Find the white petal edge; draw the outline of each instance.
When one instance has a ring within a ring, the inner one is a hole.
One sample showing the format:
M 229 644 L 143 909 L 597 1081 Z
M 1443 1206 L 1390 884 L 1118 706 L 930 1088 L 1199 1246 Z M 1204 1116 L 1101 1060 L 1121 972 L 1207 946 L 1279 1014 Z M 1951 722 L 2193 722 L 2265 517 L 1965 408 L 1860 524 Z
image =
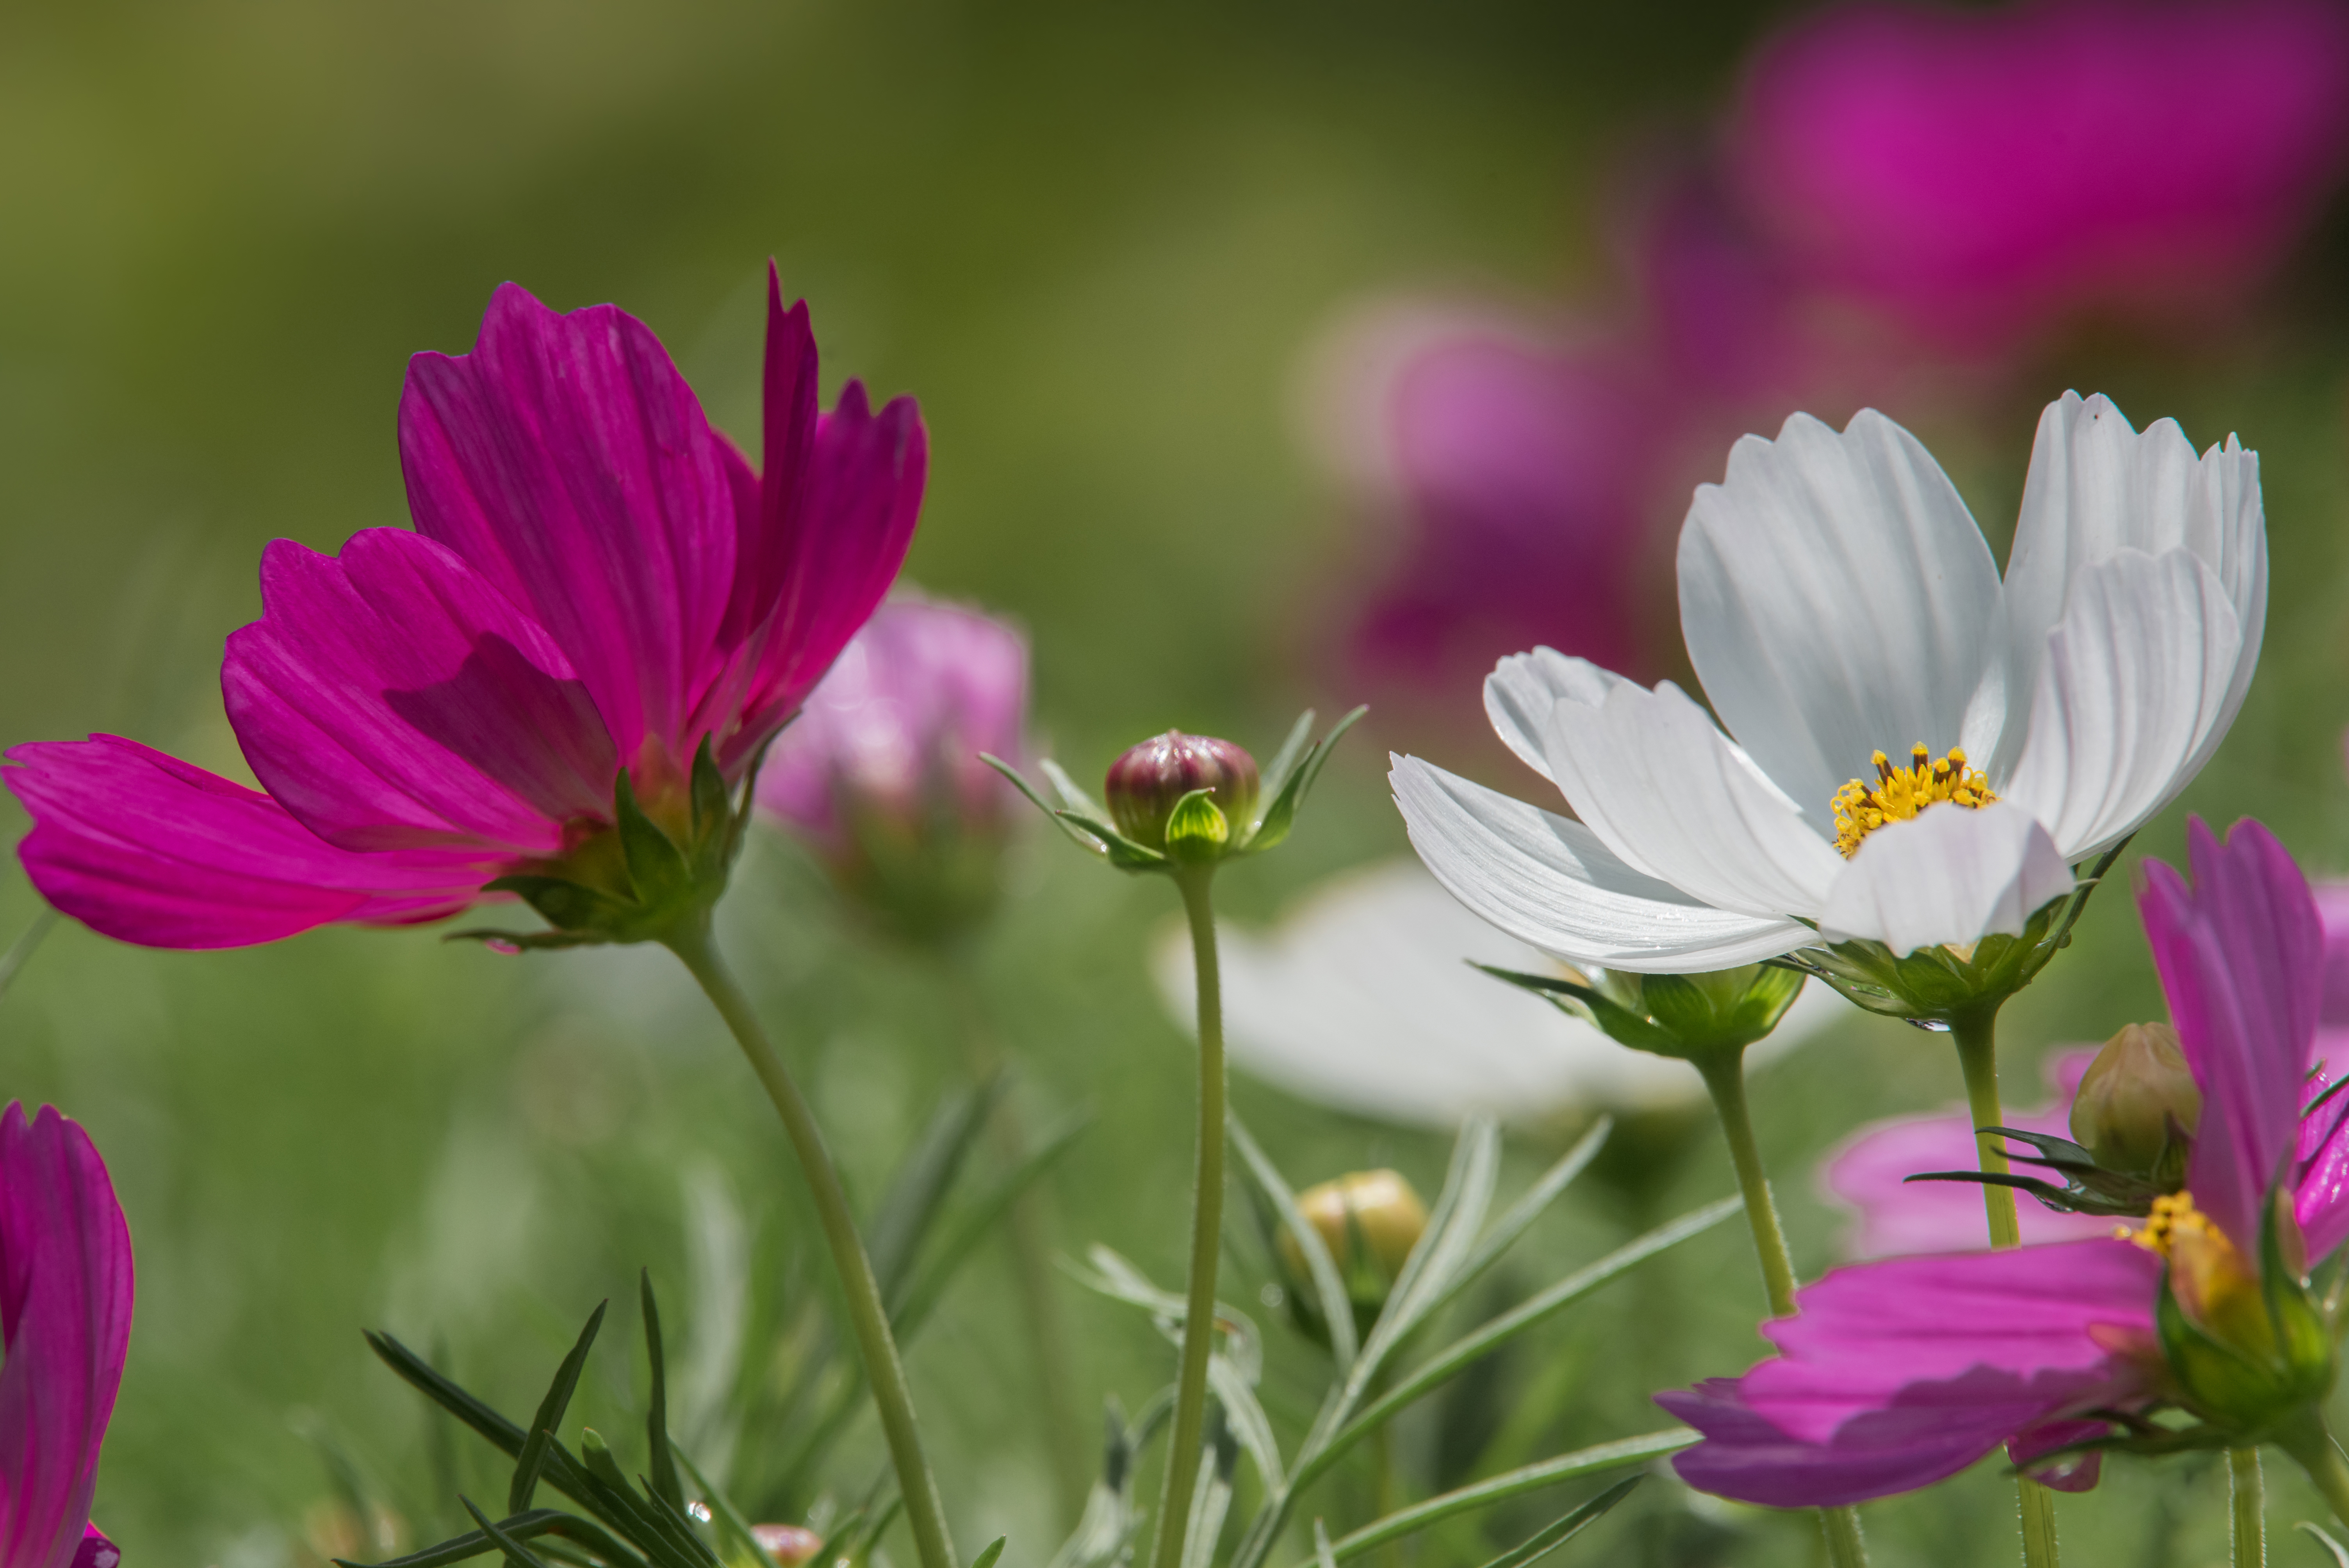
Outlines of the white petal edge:
M 2003 592 L 2009 691 L 2034 695 L 2049 634 L 2068 609 L 2080 572 L 2126 548 L 2156 556 L 2176 549 L 2191 552 L 2216 574 L 2248 645 L 2225 703 L 2230 719 L 2248 689 L 2261 641 L 2269 574 L 2257 452 L 2244 449 L 2235 436 L 2197 456 L 2175 419 L 2159 419 L 2138 433 L 2108 397 L 2067 392 L 2042 412 Z M 2011 725 L 1997 754 L 1983 754 L 1994 783 L 2015 765 L 2028 726 Z
M 2224 734 L 2238 707 L 2237 680 L 2249 660 L 2235 614 L 2217 576 L 2202 561 L 2181 548 L 2155 557 L 2127 548 L 2077 573 L 2065 616 L 2048 636 L 2024 745 L 2002 796 L 2043 822 L 2061 853 L 2074 861 L 2098 852 L 2141 825 L 2183 789 Z
M 2000 801 L 1976 810 L 1945 805 L 1928 809 L 1910 820 L 1887 824 L 1868 835 L 1830 892 L 1819 934 L 1829 942 L 1857 939 L 1878 942 L 1899 955 L 1928 946 L 1968 944 L 1992 934 L 2020 934 L 2033 912 L 2074 888 L 2074 875 L 2044 827 L 2021 809 Z
M 1806 414 L 1788 418 L 1775 443 L 1748 435 L 1732 449 L 1723 484 L 1699 487 L 1678 543 L 1679 597 L 1684 637 L 1698 677 L 1723 726 L 1823 832 L 1831 830 L 1834 791 L 1866 771 L 1875 749 L 1900 755 L 1920 741 L 1939 753 L 1961 743 L 1968 704 L 2003 651 L 1996 626 L 2001 585 L 1988 544 L 1948 477 L 1915 437 L 1875 410 L 1862 410 L 1841 434 Z
M 1579 657 L 1567 655 L 1547 646 L 1538 646 L 1529 652 L 1504 657 L 1484 683 L 1485 714 L 1498 736 L 1517 758 L 1547 779 L 1551 777 L 1544 738 L 1552 705 L 1563 699 L 1597 707 L 1615 686 L 1628 683 L 1627 678 Z
M 1816 940 L 1811 930 L 1795 922 L 1737 914 L 1705 905 L 1624 864 L 1582 825 L 1462 779 L 1414 758 L 1391 756 L 1390 782 L 1415 851 L 1439 882 L 1472 913 L 1519 942 L 1571 963 L 1648 973 L 1694 973 L 1731 967 L 1778 955 Z
M 1843 861 L 1801 811 L 1680 687 L 1665 681 L 1651 692 L 1626 681 L 1613 688 L 1599 707 L 1562 699 L 1552 704 L 1546 738 L 1551 775 L 1585 824 L 1625 864 L 1671 884 L 1691 898 L 1728 911 L 1760 917 L 1816 916 Z

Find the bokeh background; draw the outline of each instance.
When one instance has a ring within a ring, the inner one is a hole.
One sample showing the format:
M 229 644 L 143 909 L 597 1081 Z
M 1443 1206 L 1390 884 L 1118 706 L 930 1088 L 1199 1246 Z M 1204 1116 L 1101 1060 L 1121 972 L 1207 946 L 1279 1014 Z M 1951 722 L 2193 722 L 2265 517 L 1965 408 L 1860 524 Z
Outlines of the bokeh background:
M 1328 874 L 1403 851 L 1381 759 L 1397 748 L 1526 793 L 1537 785 L 1481 733 L 1475 679 L 1495 655 L 1542 638 L 1661 676 L 1680 667 L 1668 566 L 1677 517 L 1738 432 L 1874 402 L 1926 437 L 2004 549 L 2038 407 L 2068 386 L 2261 449 L 2275 573 L 2263 667 L 2228 746 L 2134 852 L 2176 857 L 2186 811 L 2265 818 L 2314 870 L 2349 871 L 2344 779 L 2349 224 L 2333 192 L 2347 141 L 2321 111 L 2228 141 L 2205 97 L 2325 98 L 2337 13 L 2286 6 L 2311 32 L 2280 88 L 2251 64 L 2127 78 L 2128 40 L 2168 7 L 2073 8 L 2145 116 L 2051 126 L 1986 77 L 1952 83 L 1961 149 L 2013 139 L 2158 219 L 2075 245 L 2021 222 L 2034 260 L 1915 294 L 1914 256 L 1851 270 L 1851 232 L 1770 226 L 1771 146 L 1809 172 L 1799 136 L 1767 145 L 1741 86 L 1796 6 L 1201 3 L 1174 10 L 940 0 L 310 5 L 282 0 L 88 1 L 0 12 L 0 740 L 120 731 L 240 773 L 214 683 L 222 636 L 258 613 L 254 562 L 273 536 L 331 550 L 355 530 L 405 521 L 392 420 L 407 355 L 466 347 L 492 287 L 512 278 L 560 308 L 617 301 L 659 332 L 719 423 L 754 445 L 762 264 L 811 301 L 827 373 L 922 398 L 934 474 L 909 577 L 1017 617 L 1031 634 L 1041 743 L 1085 778 L 1138 738 L 1176 725 L 1269 748 L 1299 707 L 1372 702 L 1289 849 L 1222 879 L 1228 909 L 1261 922 Z M 99 1491 L 99 1518 L 136 1563 L 274 1568 L 357 1549 L 336 1502 L 357 1481 L 414 1545 L 450 1525 L 420 1403 L 367 1354 L 362 1325 L 434 1346 L 508 1408 L 531 1403 L 587 1309 L 650 1266 L 708 1387 L 759 1376 L 776 1346 L 719 1354 L 728 1298 L 768 1323 L 823 1289 L 785 1147 L 731 1047 L 657 954 L 606 951 L 510 959 L 421 932 L 329 931 L 254 952 L 150 954 L 63 926 L 0 1002 L 0 1090 L 82 1119 L 110 1160 L 139 1247 L 138 1327 Z M 1005 910 L 957 979 L 872 936 L 786 840 L 762 838 L 729 903 L 727 937 L 868 1202 L 967 1068 L 970 1010 L 1023 1071 L 1016 1095 L 1031 1124 L 1089 1109 L 1093 1124 L 1048 1183 L 1054 1245 L 1104 1242 L 1175 1281 L 1186 1223 L 1191 1053 L 1147 974 L 1169 890 L 1109 874 L 1039 833 L 1016 848 Z M 1744 1234 L 1717 1230 L 1522 1346 L 1401 1429 L 1413 1491 L 1662 1423 L 1646 1392 L 1745 1364 L 1761 1301 Z M 1069 1526 L 1008 1264 L 987 1250 L 911 1353 L 958 1534 L 1040 1564 Z M 1855 1014 L 1763 1074 L 1755 1101 L 1804 1271 L 1830 1261 L 1840 1218 L 1812 1193 L 1810 1162 L 1862 1119 L 1951 1100 L 1955 1063 L 1935 1038 Z M 1719 1150 L 1669 1113 L 1643 1119 L 1511 1260 L 1500 1301 L 1732 1186 Z M 2038 1054 L 2160 1008 L 2127 899 L 2104 897 L 2066 960 L 2007 1011 L 2009 1081 L 2027 1102 Z M 2063 1514 L 2081 1562 L 2199 1564 L 2223 1554 L 2223 1475 L 2185 1460 L 2115 1472 Z M 1800 1563 L 1815 1550 L 1806 1522 L 1696 1500 L 1662 1476 L 1572 1550 L 1590 1563 Z M 1434 1190 L 1446 1140 L 1324 1109 L 1243 1077 L 1237 1103 L 1295 1182 L 1389 1163 Z M 1869 1511 L 1880 1563 L 2011 1561 L 2012 1494 L 1989 1465 L 1943 1490 Z M 1087 1449 L 1102 1395 L 1139 1405 L 1172 1364 L 1146 1323 L 1069 1284 L 1058 1287 Z M 1410 1547 L 1413 1563 L 1480 1562 L 1573 1500 L 1565 1488 Z M 1315 1398 L 1322 1354 L 1268 1311 L 1268 1402 L 1284 1424 Z M 585 1399 L 591 1420 L 625 1429 L 643 1373 L 614 1332 Z M 1514 1129 L 1505 1192 L 1557 1153 L 1581 1109 Z M 870 1422 L 851 1426 L 824 1472 L 838 1497 L 861 1495 L 881 1463 Z M 1368 1482 L 1341 1474 L 1315 1507 L 1348 1528 L 1370 1517 Z M 2072 193 L 1992 185 L 1975 198 L 2085 217 Z M 0 888 L 0 936 L 29 926 L 38 902 L 16 874 Z M 2271 1467 L 2275 1529 L 2318 1505 Z M 1236 1237 L 1230 1299 L 1250 1301 L 1264 1264 Z

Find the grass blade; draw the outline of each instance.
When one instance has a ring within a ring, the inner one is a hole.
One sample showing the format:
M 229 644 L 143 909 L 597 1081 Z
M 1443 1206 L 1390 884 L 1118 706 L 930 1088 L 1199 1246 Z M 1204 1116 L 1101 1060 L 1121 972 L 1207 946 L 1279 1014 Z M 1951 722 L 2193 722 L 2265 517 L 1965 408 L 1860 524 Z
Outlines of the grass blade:
M 608 1300 L 595 1307 L 570 1352 L 564 1358 L 540 1405 L 520 1452 L 510 1487 L 507 1513 L 517 1516 L 529 1509 L 550 1448 L 574 1393 L 608 1305 Z
M 1609 1488 L 1516 1547 L 1486 1563 L 1484 1568 L 1526 1568 L 1559 1547 L 1610 1510 L 1640 1483 L 1644 1477 L 1635 1475 Z
M 648 1449 L 648 1483 L 653 1494 L 681 1512 L 684 1500 L 667 1434 L 665 1355 L 657 1302 L 647 1269 L 640 1270 L 640 1295 L 650 1369 L 650 1383 L 647 1420 Z

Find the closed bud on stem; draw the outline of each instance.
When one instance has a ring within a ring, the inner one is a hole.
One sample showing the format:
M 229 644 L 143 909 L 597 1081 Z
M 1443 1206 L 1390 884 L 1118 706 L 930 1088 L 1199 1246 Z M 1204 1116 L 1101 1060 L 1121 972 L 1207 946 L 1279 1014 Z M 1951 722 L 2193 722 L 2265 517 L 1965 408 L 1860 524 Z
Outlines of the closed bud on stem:
M 1359 1326 L 1366 1331 L 1383 1306 L 1394 1283 L 1425 1230 L 1429 1212 L 1420 1194 L 1400 1172 L 1383 1169 L 1350 1173 L 1311 1187 L 1298 1196 L 1299 1211 L 1324 1242 L 1343 1282 Z M 1280 1263 L 1289 1280 L 1289 1298 L 1302 1308 L 1315 1300 L 1309 1270 L 1295 1236 L 1282 1228 L 1276 1242 Z
M 2183 1181 L 2190 1138 L 2198 1126 L 2202 1101 L 2173 1028 L 2166 1024 L 2142 1024 L 2125 1026 L 2102 1047 L 2080 1082 L 2069 1117 L 2073 1140 L 2090 1150 L 2100 1166 L 2173 1189 Z
M 803 1568 L 822 1548 L 823 1539 L 812 1531 L 802 1526 L 775 1523 L 762 1523 L 752 1525 L 750 1531 L 754 1542 L 782 1568 Z
M 1230 741 L 1169 731 L 1131 748 L 1110 767 L 1105 782 L 1105 802 L 1116 829 L 1133 841 L 1177 860 L 1215 860 L 1254 813 L 1259 784 L 1257 764 L 1247 751 Z

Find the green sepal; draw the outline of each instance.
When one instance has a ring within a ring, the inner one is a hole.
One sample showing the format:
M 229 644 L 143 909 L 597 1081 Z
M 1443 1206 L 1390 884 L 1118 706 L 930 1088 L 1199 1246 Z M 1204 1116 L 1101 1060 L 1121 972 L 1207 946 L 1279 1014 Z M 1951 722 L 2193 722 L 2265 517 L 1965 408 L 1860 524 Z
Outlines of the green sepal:
M 1014 766 L 991 754 L 980 753 L 980 759 L 1007 779 L 1076 844 L 1122 870 L 1137 871 L 1163 869 L 1165 859 L 1156 851 L 1125 838 L 1103 820 L 1105 814 L 1049 758 L 1040 765 L 1070 804 L 1060 808 L 1047 801 Z
M 544 931 L 541 932 L 514 932 L 494 928 L 469 928 L 445 934 L 441 940 L 450 942 L 472 941 L 493 946 L 506 946 L 523 951 L 558 951 L 602 944 L 605 938 L 593 932 Z
M 663 905 L 671 903 L 690 887 L 693 879 L 684 854 L 667 834 L 644 812 L 636 796 L 629 772 L 624 769 L 618 775 L 615 789 L 616 820 L 626 867 L 639 905 Z
M 566 879 L 531 873 L 519 873 L 500 877 L 485 884 L 483 891 L 513 892 L 531 906 L 560 932 L 569 933 L 601 933 L 619 925 L 633 913 L 631 906 L 608 893 Z
M 1496 978 L 1543 996 L 1570 1015 L 1594 1024 L 1618 1043 L 1661 1056 L 1684 1058 L 1683 1044 L 1668 1031 L 1592 987 L 1561 977 L 1516 971 L 1471 961 L 1471 966 Z
M 1212 790 L 1202 789 L 1188 792 L 1179 799 L 1168 818 L 1165 830 L 1166 849 L 1164 859 L 1177 863 L 1198 864 L 1222 858 L 1231 839 L 1231 827 L 1224 812 L 1215 802 Z
M 740 820 L 715 758 L 712 739 L 706 734 L 695 752 L 689 777 L 689 799 L 696 873 L 705 872 L 714 862 L 720 869 L 730 862 L 739 847 Z M 744 791 L 746 804 L 756 779 L 755 769 L 745 778 Z
M 2042 1178 L 1975 1171 L 1919 1172 L 1903 1178 L 1905 1181 L 1951 1181 L 1998 1185 L 2030 1193 L 2053 1211 L 2110 1217 L 2143 1216 L 2150 1212 L 2153 1199 L 2177 1190 L 2179 1185 L 2101 1167 L 2088 1149 L 2056 1135 L 1992 1125 L 1976 1130 L 2036 1149 L 2036 1155 L 2023 1155 L 2006 1150 L 2007 1160 L 2053 1171 L 2064 1179 L 2061 1186 Z
M 1570 1014 L 1588 1019 L 1619 1043 L 1657 1055 L 1694 1062 L 1743 1050 L 1773 1031 L 1799 994 L 1806 976 L 1786 967 L 1758 965 L 1693 975 L 1608 972 L 1594 985 L 1560 976 L 1529 974 L 1479 964 L 1473 965 L 1494 976 L 1542 995 Z
M 537 1410 L 524 1441 L 509 1487 L 508 1513 L 520 1514 L 529 1508 L 549 1453 L 605 1313 L 607 1301 L 595 1307 L 570 1352 L 565 1356 Z
M 1253 825 L 1241 836 L 1232 853 L 1256 853 L 1273 848 L 1285 840 L 1293 828 L 1296 814 L 1317 780 L 1335 745 L 1367 712 L 1367 705 L 1356 707 L 1340 719 L 1321 740 L 1299 754 L 1296 749 L 1311 727 L 1312 709 L 1301 716 L 1278 757 L 1267 782 L 1268 803 Z
M 2211 1337 L 2190 1320 L 2171 1288 L 2171 1270 L 2165 1266 L 2156 1304 L 2156 1329 L 2165 1357 L 2190 1408 L 2214 1426 L 2240 1434 L 2252 1433 L 2286 1410 L 2284 1381 L 2274 1372 Z
M 2261 1248 L 2261 1288 L 2275 1336 L 2276 1350 L 2292 1396 L 2303 1406 L 2320 1402 L 2332 1389 L 2336 1371 L 2334 1336 L 2330 1315 L 2302 1275 L 2295 1261 L 2287 1257 L 2283 1241 L 2285 1225 L 2296 1227 L 2283 1187 L 2273 1188 L 2262 1212 Z

